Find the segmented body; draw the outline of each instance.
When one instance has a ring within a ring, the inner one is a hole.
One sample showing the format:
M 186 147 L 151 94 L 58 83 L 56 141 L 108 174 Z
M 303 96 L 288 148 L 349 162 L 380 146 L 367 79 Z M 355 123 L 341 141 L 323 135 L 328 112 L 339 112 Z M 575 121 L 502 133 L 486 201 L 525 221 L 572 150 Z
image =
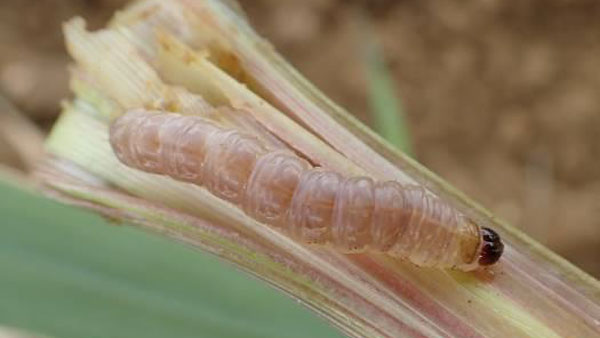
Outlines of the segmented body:
M 377 182 L 367 177 L 345 177 L 333 171 L 316 167 L 290 151 L 269 149 L 256 138 L 236 130 L 224 129 L 203 118 L 169 113 L 137 110 L 128 112 L 113 123 L 110 130 L 110 141 L 116 155 L 124 164 L 147 172 L 169 176 L 175 179 L 204 186 L 213 194 L 238 206 L 255 219 L 286 232 L 293 237 L 306 243 L 327 245 L 348 253 L 368 250 L 406 259 L 417 265 L 468 270 L 496 262 L 482 261 L 482 254 L 486 241 L 481 228 L 443 201 L 429 194 L 421 187 L 405 186 L 393 181 Z

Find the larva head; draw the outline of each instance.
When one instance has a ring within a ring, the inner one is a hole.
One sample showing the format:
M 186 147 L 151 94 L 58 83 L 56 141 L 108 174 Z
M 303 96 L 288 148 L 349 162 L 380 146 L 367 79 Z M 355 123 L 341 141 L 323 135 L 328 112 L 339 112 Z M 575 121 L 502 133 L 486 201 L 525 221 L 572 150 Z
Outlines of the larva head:
M 504 246 L 500 237 L 496 232 L 491 229 L 484 227 L 480 228 L 482 242 L 480 247 L 478 263 L 482 266 L 486 266 L 491 265 L 497 262 L 500 258 L 503 252 Z

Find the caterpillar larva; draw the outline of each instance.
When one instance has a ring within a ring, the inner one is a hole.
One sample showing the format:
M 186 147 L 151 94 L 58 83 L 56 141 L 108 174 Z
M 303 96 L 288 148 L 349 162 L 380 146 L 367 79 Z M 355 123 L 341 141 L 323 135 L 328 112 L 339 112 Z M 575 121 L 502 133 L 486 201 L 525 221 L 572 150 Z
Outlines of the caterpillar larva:
M 237 130 L 225 129 L 199 117 L 152 111 L 135 110 L 128 112 L 116 120 L 110 127 L 110 142 L 119 160 L 128 166 L 152 173 L 159 174 L 206 187 L 211 193 L 242 208 L 245 213 L 259 221 L 278 228 L 305 243 L 327 245 L 346 253 L 369 250 L 408 260 L 417 265 L 444 268 L 455 268 L 467 271 L 495 263 L 502 255 L 503 245 L 498 235 L 491 229 L 480 227 L 447 203 L 427 193 L 423 188 L 416 186 L 405 186 L 393 181 L 377 182 L 367 177 L 344 177 L 336 172 L 314 167 L 291 151 L 267 149 L 258 139 Z

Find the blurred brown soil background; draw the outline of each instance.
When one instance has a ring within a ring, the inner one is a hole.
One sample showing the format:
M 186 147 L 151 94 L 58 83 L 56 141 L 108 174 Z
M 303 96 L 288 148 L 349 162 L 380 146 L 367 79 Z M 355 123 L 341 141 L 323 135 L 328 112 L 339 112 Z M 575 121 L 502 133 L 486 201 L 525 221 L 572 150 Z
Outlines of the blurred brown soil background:
M 594 0 L 456 1 L 394 0 L 241 0 L 242 5 L 256 29 L 267 38 L 304 74 L 334 100 L 371 125 L 370 108 L 361 43 L 362 33 L 356 22 L 358 12 L 367 15 L 382 46 L 409 124 L 416 158 L 428 167 L 493 211 L 595 276 L 600 277 L 600 3 Z M 98 27 L 126 1 L 120 0 L 2 0 L 0 4 L 0 91 L 42 127 L 48 128 L 59 112 L 59 101 L 68 96 L 66 65 L 69 61 L 64 49 L 60 26 L 62 21 L 75 15 L 85 16 L 93 27 Z M 0 138 L 0 161 L 20 167 L 19 159 Z

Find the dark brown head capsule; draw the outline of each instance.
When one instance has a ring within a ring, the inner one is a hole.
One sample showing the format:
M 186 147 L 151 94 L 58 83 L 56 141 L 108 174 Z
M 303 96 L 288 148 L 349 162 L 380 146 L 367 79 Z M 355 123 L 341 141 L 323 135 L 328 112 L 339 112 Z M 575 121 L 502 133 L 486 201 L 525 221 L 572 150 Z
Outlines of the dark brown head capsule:
M 479 260 L 479 264 L 483 266 L 491 265 L 497 262 L 501 256 L 503 252 L 504 246 L 499 235 L 494 231 L 486 227 L 482 227 L 481 231 L 483 243 L 480 254 Z

